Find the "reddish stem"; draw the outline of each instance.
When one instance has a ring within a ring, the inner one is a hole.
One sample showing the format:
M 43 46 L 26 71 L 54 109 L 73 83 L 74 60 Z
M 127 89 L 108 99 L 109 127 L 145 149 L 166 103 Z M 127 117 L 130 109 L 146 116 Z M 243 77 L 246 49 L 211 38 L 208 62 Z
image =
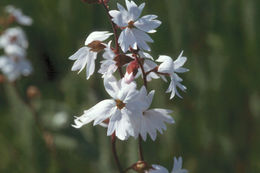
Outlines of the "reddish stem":
M 107 5 L 104 1 L 105 0 L 101 0 L 102 2 L 102 4 L 105 9 L 107 15 L 111 24 L 113 30 L 115 42 L 116 50 L 117 55 L 119 52 L 119 47 L 120 49 L 118 42 L 117 29 L 116 25 L 112 20 L 112 18 L 109 13 L 109 9 Z
M 115 132 L 114 132 L 111 137 L 112 148 L 112 152 L 116 163 L 118 169 L 120 173 L 123 173 L 123 171 L 120 163 L 118 157 L 116 149 L 116 139 Z

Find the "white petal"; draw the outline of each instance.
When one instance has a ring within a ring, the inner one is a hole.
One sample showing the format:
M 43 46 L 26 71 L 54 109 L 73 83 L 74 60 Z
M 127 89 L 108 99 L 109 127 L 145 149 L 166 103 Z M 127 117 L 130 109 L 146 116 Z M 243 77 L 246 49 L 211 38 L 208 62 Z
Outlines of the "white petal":
M 171 173 L 187 173 L 189 172 L 185 169 L 182 169 L 182 157 L 179 157 L 178 160 L 175 156 L 174 158 L 174 162 L 173 171 L 172 169 Z
M 133 49 L 137 49 L 137 41 L 132 29 L 127 28 L 125 29 L 121 32 L 121 33 L 119 37 L 118 42 L 120 45 L 123 52 L 126 52 L 131 46 Z
M 120 11 L 114 10 L 110 10 L 112 11 L 109 11 L 110 16 L 111 14 L 112 20 L 117 26 L 122 27 L 126 27 L 128 24 L 128 19 L 127 22 L 125 18 L 124 20 L 125 15 L 124 17 L 123 15 Z
M 130 74 L 127 72 L 126 72 L 123 79 L 127 84 L 129 84 L 133 81 L 135 77 L 134 76 L 132 71 Z
M 108 32 L 108 31 L 95 31 L 90 34 L 89 35 L 86 40 L 85 43 L 85 45 L 87 45 L 92 42 L 95 41 L 103 41 L 109 38 L 109 37 L 113 34 Z
M 86 71 L 86 75 L 87 81 L 94 72 L 95 70 L 95 60 L 97 56 L 97 52 L 94 52 L 90 51 L 89 54 L 87 64 Z
M 6 49 L 4 49 L 6 54 L 10 56 L 13 56 L 17 58 L 24 58 L 26 56 L 26 52 L 25 49 L 17 45 L 13 44 L 11 45 L 9 45 L 4 48 Z
M 88 62 L 89 48 L 85 47 L 80 48 L 76 53 L 75 53 L 71 56 L 68 58 L 71 60 L 76 60 L 73 65 L 71 70 L 74 71 L 75 71 L 79 70 L 78 74 L 79 73 L 83 70 L 87 63 Z
M 140 16 L 145 4 L 144 3 L 140 5 L 140 7 L 137 6 L 134 1 L 125 0 L 125 1 L 128 11 L 130 18 L 130 20 L 135 21 Z
M 118 99 L 124 102 L 125 103 L 127 103 L 131 101 L 138 95 L 138 91 L 136 89 L 136 83 L 134 82 L 129 83 L 131 84 L 127 84 L 124 80 L 120 80 L 119 82 L 120 86 L 119 88 L 120 88 L 117 94 L 117 99 Z
M 183 55 L 183 50 L 178 57 L 174 62 L 174 68 L 177 69 L 183 66 L 184 64 L 187 60 L 187 58 L 181 55 Z
M 153 58 L 149 53 L 141 51 L 138 52 L 141 57 L 141 58 L 145 58 L 153 60 Z
M 133 27 L 132 31 L 134 34 L 135 38 L 137 42 L 138 47 L 143 50 L 150 51 L 150 47 L 148 46 L 147 42 L 151 42 L 152 43 L 153 41 L 149 35 L 142 31 L 134 28 Z
M 147 172 L 150 173 L 169 173 L 167 169 L 162 166 L 153 164 L 153 166 L 152 164 L 153 169 L 151 169 Z
M 174 71 L 174 64 L 171 58 L 171 57 L 163 55 L 162 55 L 155 61 L 159 62 L 163 62 L 159 65 L 158 70 L 158 72 L 165 73 L 167 73 L 172 74 Z
M 112 112 L 110 111 L 113 111 L 113 107 L 115 107 L 115 101 L 110 99 L 106 100 L 104 100 L 100 102 L 90 109 L 86 111 L 84 111 L 84 113 L 82 116 L 78 117 L 74 120 L 75 124 L 76 125 L 72 125 L 73 127 L 78 128 L 82 127 L 84 125 L 89 123 L 94 120 L 96 120 L 95 125 L 100 123 L 105 120 L 109 117 L 110 117 Z
M 120 89 L 119 83 L 118 82 L 115 77 L 111 75 L 112 76 L 106 77 L 104 79 L 104 85 L 105 89 L 110 96 L 115 99 L 117 99 L 117 95 Z
M 155 141 L 157 134 L 156 136 L 156 132 L 157 130 L 162 133 L 163 130 L 167 130 L 166 129 L 165 123 L 170 123 L 170 124 L 174 123 L 174 121 L 172 117 L 167 114 L 169 114 L 173 111 L 169 110 L 163 109 L 152 109 L 144 112 L 144 116 L 143 114 L 142 119 L 141 132 L 142 136 L 146 136 L 147 132 L 149 134 L 153 141 L 154 139 Z
M 155 15 L 147 15 L 145 16 L 144 16 L 136 21 L 134 24 L 137 28 L 143 31 L 151 33 L 157 32 L 156 31 L 155 29 L 161 25 L 161 21 L 157 20 L 153 20 L 158 17 Z

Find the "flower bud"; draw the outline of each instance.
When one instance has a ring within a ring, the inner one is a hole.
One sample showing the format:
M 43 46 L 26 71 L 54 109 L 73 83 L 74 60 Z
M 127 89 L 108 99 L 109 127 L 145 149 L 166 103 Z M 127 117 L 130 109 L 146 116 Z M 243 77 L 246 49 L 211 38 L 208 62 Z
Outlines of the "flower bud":
M 40 96 L 40 92 L 38 88 L 34 86 L 29 86 L 27 90 L 27 96 L 29 99 L 33 99 L 39 96 Z
M 137 60 L 134 60 L 127 66 L 126 71 L 124 78 L 125 82 L 129 84 L 130 83 L 134 80 L 134 78 L 138 71 L 139 67 L 139 65 Z
M 147 170 L 151 169 L 152 167 L 147 163 L 144 161 L 139 161 L 133 165 L 132 168 L 134 170 L 139 173 L 142 173 L 146 171 Z

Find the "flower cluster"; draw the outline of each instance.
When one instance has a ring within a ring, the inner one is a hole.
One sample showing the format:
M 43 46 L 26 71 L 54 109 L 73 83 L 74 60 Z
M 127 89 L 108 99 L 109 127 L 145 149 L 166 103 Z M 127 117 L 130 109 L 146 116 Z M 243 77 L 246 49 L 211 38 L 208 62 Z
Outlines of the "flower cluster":
M 97 60 L 98 54 L 102 54 L 103 60 L 99 61 L 101 64 L 98 73 L 102 74 L 105 89 L 111 98 L 101 101 L 91 108 L 87 110 L 80 116 L 75 118 L 75 123 L 72 127 L 79 128 L 93 121 L 93 125 L 101 125 L 107 128 L 107 136 L 114 135 L 121 140 L 127 140 L 130 136 L 136 138 L 141 137 L 145 142 L 148 134 L 154 141 L 157 136 L 157 131 L 162 134 L 166 128 L 166 124 L 174 124 L 174 119 L 169 115 L 173 112 L 167 109 L 157 108 L 151 108 L 152 103 L 155 91 L 148 91 L 147 84 L 154 79 L 161 79 L 166 82 L 168 77 L 170 81 L 166 93 L 170 93 L 170 100 L 176 95 L 182 98 L 178 90 L 185 91 L 186 87 L 181 84 L 182 80 L 179 76 L 179 73 L 183 73 L 189 70 L 183 67 L 187 59 L 182 51 L 175 61 L 169 56 L 161 55 L 155 60 L 148 52 L 152 50 L 148 44 L 154 42 L 149 34 L 154 33 L 161 24 L 156 15 L 147 15 L 140 17 L 145 6 L 145 2 L 138 6 L 133 0 L 125 0 L 126 8 L 118 3 L 117 6 L 118 10 L 109 10 L 106 2 L 101 0 L 97 2 L 105 7 L 111 20 L 114 33 L 107 31 L 94 31 L 86 38 L 85 45 L 72 55 L 68 59 L 75 61 L 71 70 L 80 72 L 86 68 L 86 77 L 88 80 L 95 71 L 95 61 Z M 143 172 L 168 172 L 166 169 L 158 165 L 153 165 L 144 167 Z M 182 162 L 182 158 L 176 159 L 174 159 L 175 164 L 172 173 L 186 173 L 187 171 L 181 169 Z M 136 79 L 142 77 L 143 85 L 138 90 Z M 116 79 L 115 74 L 118 71 L 122 79 Z M 112 40 L 108 41 L 114 34 L 114 47 Z M 120 36 L 117 36 L 117 30 L 121 30 Z
M 32 68 L 31 64 L 26 58 L 26 51 L 28 47 L 28 41 L 24 32 L 22 28 L 20 27 L 11 27 L 5 29 L 0 36 L 0 49 L 3 49 L 4 55 L 0 55 L 0 69 L 5 76 L 6 76 L 9 81 L 13 81 L 17 80 L 20 76 L 27 76 L 32 72 Z M 16 21 L 18 24 L 25 25 L 31 25 L 33 20 L 29 17 L 24 15 L 23 14 L 20 9 L 16 9 L 15 7 L 9 5 L 5 9 L 7 14 L 9 15 L 8 20 L 11 19 L 11 24 Z

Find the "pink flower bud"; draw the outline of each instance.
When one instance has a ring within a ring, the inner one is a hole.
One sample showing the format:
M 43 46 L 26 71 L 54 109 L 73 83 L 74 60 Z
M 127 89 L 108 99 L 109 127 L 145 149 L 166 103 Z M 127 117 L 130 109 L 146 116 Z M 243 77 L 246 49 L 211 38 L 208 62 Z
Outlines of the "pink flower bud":
M 134 60 L 130 62 L 126 69 L 126 74 L 125 72 L 124 78 L 125 82 L 129 84 L 130 83 L 134 80 L 135 76 L 136 75 L 138 71 L 139 65 L 137 60 Z

